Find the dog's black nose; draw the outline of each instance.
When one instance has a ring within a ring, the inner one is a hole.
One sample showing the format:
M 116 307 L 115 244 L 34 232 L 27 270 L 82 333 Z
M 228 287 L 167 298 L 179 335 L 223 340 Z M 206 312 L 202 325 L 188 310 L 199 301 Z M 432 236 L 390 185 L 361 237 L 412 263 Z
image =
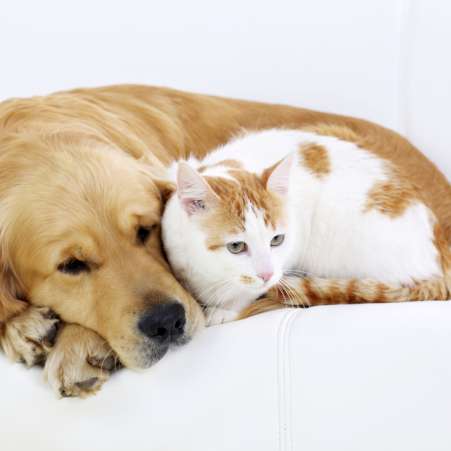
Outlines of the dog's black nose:
M 161 344 L 168 343 L 174 341 L 183 334 L 186 321 L 184 308 L 179 302 L 172 302 L 168 303 L 163 303 L 155 305 L 147 312 L 143 316 L 138 323 L 139 330 L 148 337 L 156 341 Z

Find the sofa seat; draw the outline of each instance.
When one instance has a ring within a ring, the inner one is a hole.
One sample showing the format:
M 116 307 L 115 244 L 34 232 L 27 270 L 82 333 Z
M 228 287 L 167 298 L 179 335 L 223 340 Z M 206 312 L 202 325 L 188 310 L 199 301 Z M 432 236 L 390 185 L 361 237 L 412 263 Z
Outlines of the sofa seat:
M 3 356 L 0 360 L 0 450 L 5 451 L 275 451 L 299 450 L 314 451 L 451 451 L 451 303 L 441 302 L 417 303 L 316 307 L 308 309 L 285 309 L 204 330 L 188 345 L 173 352 L 152 368 L 141 372 L 122 370 L 114 375 L 96 396 L 84 400 L 72 398 L 57 399 L 42 379 L 42 371 L 7 362 Z

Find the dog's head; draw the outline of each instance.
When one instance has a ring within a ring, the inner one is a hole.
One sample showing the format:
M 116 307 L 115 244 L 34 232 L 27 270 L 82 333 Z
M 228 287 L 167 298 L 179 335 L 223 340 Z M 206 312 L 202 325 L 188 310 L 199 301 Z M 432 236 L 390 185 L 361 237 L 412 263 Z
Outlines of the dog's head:
M 160 219 L 163 207 L 162 192 L 167 186 L 150 175 L 146 166 L 113 147 L 94 139 L 86 139 L 68 134 L 57 134 L 45 137 L 40 134 L 17 133 L 2 138 L 0 142 L 0 236 L 3 282 L 16 296 L 25 298 L 35 304 L 49 306 L 68 322 L 80 324 L 96 331 L 107 340 L 126 366 L 143 368 L 160 359 L 171 345 L 186 342 L 203 321 L 201 310 L 195 301 L 178 283 L 170 271 L 160 247 Z

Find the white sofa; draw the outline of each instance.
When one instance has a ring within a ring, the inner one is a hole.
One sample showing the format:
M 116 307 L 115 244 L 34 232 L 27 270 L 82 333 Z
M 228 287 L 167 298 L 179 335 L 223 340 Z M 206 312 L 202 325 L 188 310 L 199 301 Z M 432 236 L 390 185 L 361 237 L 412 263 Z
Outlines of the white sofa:
M 189 345 L 170 354 L 150 370 L 140 373 L 126 371 L 118 372 L 96 397 L 84 400 L 67 398 L 57 400 L 42 381 L 41 372 L 0 361 L 1 398 L 0 449 L 4 451 L 262 451 L 450 451 L 451 445 L 451 303 L 431 303 L 341 306 L 303 310 L 287 309 L 205 330 Z
M 187 346 L 169 355 L 150 370 L 140 373 L 122 370 L 92 400 L 58 399 L 42 381 L 42 371 L 11 364 L 0 356 L 0 451 L 336 451 L 451 451 L 451 303 L 432 303 L 350 306 L 280 311 L 206 330 Z M 279 101 L 368 118 L 403 132 L 451 177 L 449 130 L 451 95 L 450 31 L 451 7 L 447 2 L 383 0 L 377 2 L 287 1 L 272 3 L 231 0 L 219 7 L 195 0 L 178 4 L 131 1 L 123 4 L 79 1 L 71 8 L 43 0 L 24 8 L 16 1 L 0 9 L 0 40 L 6 44 L 2 49 L 2 76 L 0 98 L 38 93 L 80 85 L 135 81 L 272 101 Z

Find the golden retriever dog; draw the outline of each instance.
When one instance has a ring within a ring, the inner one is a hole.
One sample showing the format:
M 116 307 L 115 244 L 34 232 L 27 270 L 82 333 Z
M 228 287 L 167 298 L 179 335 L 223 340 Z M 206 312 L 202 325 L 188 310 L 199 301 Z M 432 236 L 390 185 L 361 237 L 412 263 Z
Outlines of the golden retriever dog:
M 366 147 L 392 161 L 422 192 L 451 241 L 451 188 L 443 175 L 412 145 L 394 132 L 362 120 L 279 105 L 270 105 L 181 92 L 162 88 L 126 85 L 94 89 L 83 89 L 26 99 L 14 99 L 0 103 L 0 343 L 5 353 L 13 360 L 23 360 L 28 366 L 44 362 L 48 381 L 63 396 L 83 396 L 96 392 L 114 367 L 116 357 L 128 368 L 147 368 L 162 357 L 170 347 L 186 343 L 203 324 L 203 315 L 197 303 L 177 282 L 166 262 L 160 245 L 159 224 L 165 197 L 170 188 L 163 178 L 164 168 L 175 159 L 192 154 L 200 157 L 244 128 L 259 129 L 277 126 L 302 127 L 320 127 L 328 133 L 342 136 L 350 131 L 365 139 Z M 55 345 L 59 320 L 66 324 L 60 328 Z

